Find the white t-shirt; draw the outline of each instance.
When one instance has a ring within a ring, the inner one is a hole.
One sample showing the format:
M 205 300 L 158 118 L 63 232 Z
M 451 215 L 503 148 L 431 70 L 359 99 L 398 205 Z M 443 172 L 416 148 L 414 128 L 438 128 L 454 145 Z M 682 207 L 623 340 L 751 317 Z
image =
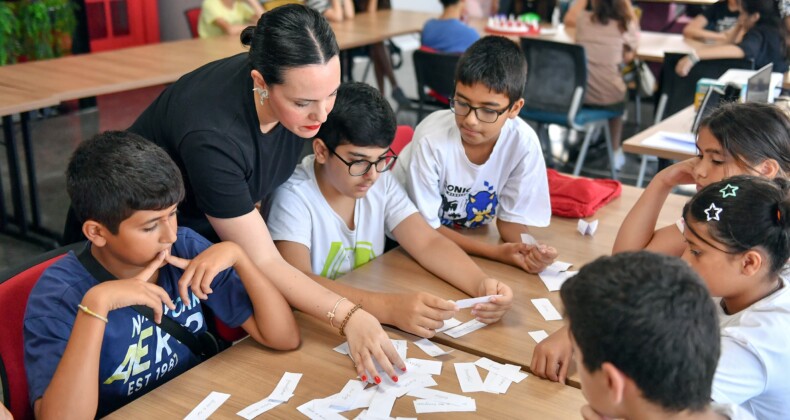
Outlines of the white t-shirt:
M 311 265 L 314 274 L 333 279 L 366 263 L 384 252 L 385 234 L 389 234 L 406 218 L 417 211 L 402 187 L 389 172 L 383 173 L 368 191 L 364 198 L 356 200 L 354 218 L 355 229 L 349 229 L 343 219 L 335 213 L 322 194 L 317 184 L 314 168 L 314 154 L 304 158 L 289 180 L 276 190 L 267 222 L 273 240 L 291 241 L 302 244 L 310 249 Z
M 716 300 L 721 329 L 722 343 L 721 355 L 713 383 L 712 398 L 715 402 L 738 404 L 759 419 L 777 419 L 790 417 L 790 289 L 787 278 L 783 275 L 781 289 L 736 314 L 726 315 L 720 305 L 720 298 Z
M 395 176 L 403 185 L 421 213 L 434 229 L 440 226 L 473 227 L 488 223 L 496 216 L 504 221 L 532 226 L 546 226 L 550 223 L 551 209 L 545 163 L 537 135 L 521 118 L 508 119 L 503 126 L 499 137 L 488 160 L 482 166 L 470 162 L 466 155 L 454 114 L 449 110 L 435 112 L 423 120 L 417 127 L 412 142 L 406 146 L 400 155 L 394 169 Z

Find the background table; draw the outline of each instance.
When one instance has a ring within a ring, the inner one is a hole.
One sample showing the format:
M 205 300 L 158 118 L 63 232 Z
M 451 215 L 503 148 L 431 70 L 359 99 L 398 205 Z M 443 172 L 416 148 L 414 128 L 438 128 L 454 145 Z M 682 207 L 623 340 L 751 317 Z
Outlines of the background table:
M 212 417 L 217 418 L 238 418 L 235 413 L 269 395 L 285 372 L 304 373 L 291 400 L 266 413 L 262 418 L 290 419 L 303 417 L 295 408 L 313 399 L 326 397 L 340 391 L 347 381 L 354 378 L 355 372 L 349 358 L 331 350 L 345 340 L 328 324 L 302 314 L 296 314 L 302 333 L 302 345 L 297 351 L 283 352 L 269 350 L 248 338 L 108 416 L 109 419 L 148 418 L 183 418 L 212 391 L 232 394 Z M 500 395 L 482 392 L 462 394 L 452 363 L 477 361 L 478 357 L 458 350 L 437 359 L 443 361 L 442 374 L 433 376 L 438 385 L 432 388 L 475 398 L 477 412 L 430 414 L 431 418 L 469 419 L 478 418 L 494 419 L 523 417 L 546 418 L 578 418 L 580 408 L 585 402 L 580 390 L 565 385 L 542 380 L 531 374 L 520 383 L 511 385 L 507 393 Z M 391 415 L 415 417 L 413 397 L 404 396 L 397 400 Z M 408 356 L 424 359 L 432 359 L 411 343 L 408 346 Z M 415 341 L 417 337 L 397 331 L 389 331 L 391 338 Z M 343 414 L 348 417 L 362 411 L 358 409 Z
M 532 275 L 514 267 L 489 260 L 475 257 L 475 261 L 486 273 L 507 283 L 514 291 L 514 305 L 501 321 L 457 339 L 452 338 L 442 333 L 436 335 L 432 340 L 473 354 L 484 355 L 499 362 L 517 364 L 527 368 L 530 364 L 536 343 L 526 332 L 543 329 L 551 334 L 563 325 L 563 321 L 545 321 L 529 300 L 537 298 L 548 298 L 557 309 L 562 312 L 562 306 L 558 292 L 549 292 L 537 275 Z M 622 196 L 609 203 L 588 220 L 600 220 L 595 236 L 582 236 L 576 231 L 577 219 L 570 219 L 553 216 L 549 228 L 531 228 L 532 235 L 541 242 L 557 247 L 559 254 L 559 260 L 575 264 L 572 270 L 577 270 L 584 264 L 600 256 L 609 255 L 617 233 L 627 213 L 633 206 L 642 190 L 624 185 Z M 337 281 L 366 289 L 385 292 L 424 291 L 443 298 L 456 300 L 468 297 L 462 292 L 434 276 L 419 265 L 400 248 L 387 253 L 341 277 Z M 671 195 L 661 212 L 658 227 L 673 224 L 680 216 L 686 197 Z M 500 241 L 496 228 L 490 225 L 479 229 L 468 231 L 468 235 L 487 242 L 496 243 Z M 457 316 L 459 320 L 465 321 L 473 318 L 468 310 L 461 310 Z M 578 376 L 570 375 L 569 384 L 579 387 Z

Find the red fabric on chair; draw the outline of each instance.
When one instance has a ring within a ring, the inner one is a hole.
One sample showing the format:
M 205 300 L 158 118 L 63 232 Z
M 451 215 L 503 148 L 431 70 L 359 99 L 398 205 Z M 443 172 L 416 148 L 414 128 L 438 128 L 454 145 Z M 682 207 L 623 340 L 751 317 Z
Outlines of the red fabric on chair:
M 578 178 L 562 174 L 552 169 L 547 169 L 550 198 L 553 215 L 572 218 L 580 218 L 592 216 L 597 210 L 621 194 L 622 187 L 620 182 L 612 179 L 600 179 Z
M 201 7 L 192 8 L 184 11 L 189 27 L 192 38 L 199 38 L 198 27 L 198 23 L 202 8 Z
M 405 146 L 409 144 L 413 137 L 414 131 L 411 126 L 403 125 L 399 125 L 396 130 L 395 137 L 390 147 L 396 155 L 400 153 Z
M 32 289 L 45 269 L 64 255 L 69 249 L 62 248 L 46 254 L 21 268 L 5 272 L 0 279 L 0 338 L 0 378 L 6 403 L 15 419 L 30 419 L 34 417 L 28 394 L 28 386 L 24 364 L 23 323 L 27 301 Z

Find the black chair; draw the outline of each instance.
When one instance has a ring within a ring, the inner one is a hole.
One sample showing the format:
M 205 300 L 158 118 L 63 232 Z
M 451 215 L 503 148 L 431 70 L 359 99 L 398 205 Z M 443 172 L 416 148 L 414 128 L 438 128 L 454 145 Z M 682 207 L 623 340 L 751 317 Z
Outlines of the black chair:
M 676 53 L 666 52 L 664 58 L 658 93 L 658 103 L 656 107 L 655 124 L 666 118 L 693 104 L 697 82 L 702 78 L 719 79 L 728 69 L 739 69 L 754 70 L 753 60 L 747 59 L 725 59 L 701 60 L 694 66 L 686 77 L 680 76 L 674 71 L 679 60 L 688 54 L 682 53 Z
M 566 146 L 571 130 L 586 133 L 572 174 L 578 176 L 583 165 L 590 144 L 602 128 L 605 134 L 612 178 L 616 179 L 614 156 L 608 124 L 609 119 L 622 115 L 622 113 L 608 110 L 585 108 L 582 104 L 586 87 L 586 59 L 584 48 L 578 45 L 530 38 L 521 38 L 521 44 L 528 64 L 527 81 L 524 94 L 525 104 L 520 114 L 523 119 L 538 122 L 538 134 L 542 144 L 548 165 L 552 164 L 553 159 L 548 131 L 548 125 L 555 124 L 569 128 L 565 138 Z
M 435 97 L 451 98 L 455 89 L 454 73 L 461 55 L 427 51 L 419 49 L 414 51 L 413 57 L 419 100 L 417 115 L 417 122 L 421 121 L 425 113 L 425 108 L 429 106 L 432 110 L 447 109 L 449 105 Z

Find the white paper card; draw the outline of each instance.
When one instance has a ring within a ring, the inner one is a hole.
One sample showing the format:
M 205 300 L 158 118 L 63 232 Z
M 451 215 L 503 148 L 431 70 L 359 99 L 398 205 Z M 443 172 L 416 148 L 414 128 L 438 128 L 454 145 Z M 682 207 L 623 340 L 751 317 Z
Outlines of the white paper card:
M 498 374 L 494 372 L 489 372 L 484 382 L 484 391 L 486 392 L 500 394 L 506 393 L 512 381 L 508 378 L 504 376 Z
M 465 335 L 475 331 L 488 325 L 472 318 L 472 320 L 451 329 L 444 331 L 445 334 L 453 338 L 458 338 Z
M 534 237 L 527 233 L 521 233 L 521 242 L 530 245 L 538 245 L 537 241 Z
M 372 399 L 368 408 L 368 414 L 379 417 L 389 418 L 397 396 L 394 392 L 385 392 L 380 389 L 374 394 L 373 400 Z
M 237 415 L 246 419 L 251 420 L 260 415 L 274 408 L 283 402 L 271 400 L 267 398 L 257 402 L 251 405 L 236 413 Z
M 355 405 L 357 399 L 365 388 L 366 384 L 367 383 L 356 380 L 349 380 L 342 390 L 332 399 L 331 407 L 338 410 L 343 411 L 351 410 Z
M 455 318 L 451 318 L 449 319 L 444 321 L 444 323 L 442 327 L 436 330 L 436 333 L 439 333 L 451 328 L 453 328 L 461 324 L 461 323 L 462 322 Z
M 505 377 L 514 382 L 519 383 L 528 376 L 527 374 L 520 371 L 521 367 L 517 365 L 507 364 L 501 364 L 484 357 L 479 359 L 475 363 L 475 365 L 489 371 Z
M 275 389 L 269 396 L 268 399 L 275 401 L 286 402 L 293 396 L 295 389 L 303 375 L 300 373 L 295 373 L 285 372 Z
M 454 365 L 461 388 L 463 392 L 479 392 L 484 390 L 483 382 L 476 367 L 473 363 L 455 363 Z
M 684 133 L 688 137 L 684 137 L 681 133 L 658 132 L 640 142 L 642 146 L 651 147 L 667 150 L 676 151 L 693 155 L 697 153 L 695 141 L 692 133 Z
M 566 281 L 578 273 L 578 271 L 565 271 L 555 272 L 555 271 L 546 269 L 542 272 L 538 274 L 541 280 L 550 292 L 559 291 L 564 283 Z
M 478 297 L 474 298 L 471 298 L 459 300 L 455 302 L 458 308 L 461 309 L 470 308 L 477 304 L 482 303 L 488 303 L 492 297 L 500 297 L 503 295 L 489 295 L 487 296 Z
M 577 229 L 582 235 L 586 235 L 593 236 L 597 230 L 598 224 L 598 219 L 591 222 L 587 222 L 580 218 L 577 225 Z
M 436 381 L 429 375 L 425 374 L 414 374 L 398 382 L 397 389 L 393 390 L 393 391 L 398 398 L 403 396 L 415 389 L 420 389 L 438 385 Z
M 221 393 L 213 391 L 200 402 L 185 418 L 185 420 L 202 420 L 206 419 L 214 413 L 230 396 L 230 394 Z
M 411 358 L 406 359 L 407 368 L 408 372 L 425 374 L 432 375 L 440 375 L 442 368 L 442 362 L 437 360 L 430 360 Z
M 350 353 L 349 346 L 348 342 L 345 342 L 340 345 L 334 348 L 333 350 L 341 354 L 345 355 L 349 355 Z
M 561 320 L 562 317 L 555 307 L 551 303 L 548 299 L 544 298 L 530 300 L 544 318 L 546 321 Z
M 422 388 L 408 392 L 406 395 L 421 399 L 440 401 L 451 404 L 460 405 L 466 404 L 465 400 L 472 399 L 472 398 L 457 394 L 455 394 L 430 388 Z
M 472 412 L 476 411 L 475 399 L 468 398 L 463 404 L 451 404 L 446 402 L 435 400 L 415 400 L 414 403 L 415 411 L 419 414 L 427 413 L 450 412 Z
M 438 346 L 429 340 L 424 338 L 414 342 L 415 345 L 417 346 L 427 354 L 433 357 L 443 356 L 444 355 L 449 354 L 452 350 L 447 351 L 443 350 Z
M 539 343 L 548 337 L 548 333 L 544 330 L 539 330 L 535 331 L 531 331 L 527 333 L 537 342 L 535 343 Z
M 405 340 L 399 340 L 391 339 L 391 341 L 397 352 L 403 361 L 407 358 L 407 341 Z
M 329 409 L 326 404 L 320 404 L 321 399 L 315 399 L 317 400 L 312 400 L 298 407 L 297 410 L 312 420 L 347 420 L 344 416 L 340 415 L 337 411 Z

